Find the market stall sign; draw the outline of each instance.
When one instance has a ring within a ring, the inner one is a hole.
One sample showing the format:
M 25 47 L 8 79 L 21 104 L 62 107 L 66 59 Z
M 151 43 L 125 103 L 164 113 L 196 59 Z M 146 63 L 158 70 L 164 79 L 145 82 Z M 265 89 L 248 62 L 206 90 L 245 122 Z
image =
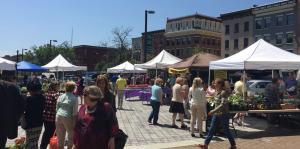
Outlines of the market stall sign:
M 187 68 L 181 69 L 169 68 L 168 71 L 170 74 L 184 74 L 189 72 L 189 69 Z
M 216 78 L 227 79 L 227 71 L 225 70 L 214 70 L 214 76 L 215 80 Z

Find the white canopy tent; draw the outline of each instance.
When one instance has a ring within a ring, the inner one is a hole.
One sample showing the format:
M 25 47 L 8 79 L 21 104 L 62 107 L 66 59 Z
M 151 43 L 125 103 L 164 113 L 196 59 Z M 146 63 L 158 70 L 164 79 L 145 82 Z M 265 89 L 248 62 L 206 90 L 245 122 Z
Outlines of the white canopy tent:
M 14 62 L 0 57 L 0 70 L 16 70 L 16 63 Z
M 76 66 L 70 63 L 60 54 L 50 62 L 47 64 L 41 67 L 47 68 L 51 71 L 55 72 L 62 71 L 74 71 L 83 70 L 87 70 L 87 67 L 85 66 Z
M 267 42 L 262 39 L 261 39 L 256 42 L 247 48 L 229 57 L 219 60 L 210 62 L 210 66 L 209 64 L 210 69 L 215 70 L 263 70 L 286 69 L 299 69 L 300 67 L 300 56 L 279 48 Z
M 145 63 L 141 64 L 135 64 L 136 67 L 147 69 L 162 69 L 167 68 L 168 65 L 171 65 L 176 63 L 182 61 L 181 59 L 176 57 L 164 50 L 162 50 L 158 55 L 149 61 Z
M 139 68 L 137 68 L 132 64 L 129 62 L 127 61 L 123 63 L 114 67 L 110 68 L 107 69 L 107 73 L 146 73 L 147 71 L 147 70 Z
M 243 76 L 245 81 L 245 77 L 246 75 L 245 70 L 263 70 L 286 69 L 299 69 L 300 67 L 300 56 L 289 52 L 279 48 L 267 42 L 262 39 L 261 39 L 256 42 L 247 48 L 229 57 L 219 60 L 210 62 L 209 67 L 210 70 L 244 70 L 244 75 Z M 209 82 L 210 80 L 210 73 L 209 75 Z

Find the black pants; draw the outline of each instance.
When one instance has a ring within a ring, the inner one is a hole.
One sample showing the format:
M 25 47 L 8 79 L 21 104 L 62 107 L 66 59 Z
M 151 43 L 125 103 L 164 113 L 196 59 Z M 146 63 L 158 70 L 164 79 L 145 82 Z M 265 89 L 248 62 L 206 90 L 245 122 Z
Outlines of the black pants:
M 6 141 L 7 141 L 7 137 L 6 136 L 2 136 L 0 133 L 0 149 L 5 149 Z
M 53 135 L 56 128 L 55 126 L 55 122 L 50 122 L 44 121 L 44 127 L 45 129 L 43 134 L 41 143 L 40 148 L 41 149 L 46 149 L 49 143 L 50 139 Z

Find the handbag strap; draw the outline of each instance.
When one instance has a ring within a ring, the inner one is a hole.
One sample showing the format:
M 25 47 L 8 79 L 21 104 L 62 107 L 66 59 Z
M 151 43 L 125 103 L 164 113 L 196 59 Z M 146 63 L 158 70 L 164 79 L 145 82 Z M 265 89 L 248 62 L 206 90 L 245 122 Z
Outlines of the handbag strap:
M 57 136 L 56 135 L 56 128 L 52 136 L 53 137 Z

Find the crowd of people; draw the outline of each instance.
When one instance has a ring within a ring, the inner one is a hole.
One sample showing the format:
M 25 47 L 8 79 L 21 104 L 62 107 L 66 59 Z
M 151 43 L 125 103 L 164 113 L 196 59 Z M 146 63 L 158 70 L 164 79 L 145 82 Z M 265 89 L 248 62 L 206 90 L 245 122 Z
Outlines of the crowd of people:
M 115 96 L 110 87 L 108 79 L 105 75 L 98 75 L 95 85 L 83 87 L 81 77 L 78 78 L 78 82 L 69 81 L 64 83 L 64 91 L 60 90 L 61 84 L 54 80 L 42 81 L 35 76 L 25 84 L 20 87 L 15 85 L 16 83 L 14 79 L 7 77 L 2 77 L 0 81 L 0 90 L 1 102 L 4 108 L 0 108 L 0 117 L 2 122 L 0 124 L 0 148 L 4 149 L 7 139 L 12 139 L 17 138 L 19 121 L 22 127 L 25 131 L 26 135 L 25 146 L 26 149 L 38 149 L 36 148 L 46 149 L 52 136 L 56 134 L 58 139 L 58 148 L 63 149 L 65 145 L 69 149 L 86 149 L 84 148 L 95 149 L 104 148 L 111 149 L 115 149 L 115 138 L 119 130 L 118 123 L 116 116 Z M 42 136 L 42 142 L 38 144 L 40 136 Z M 44 126 L 44 132 L 41 131 Z M 65 139 L 67 133 L 67 141 Z M 119 105 L 120 109 L 123 106 Z
M 66 147 L 69 149 L 73 148 L 77 149 L 86 148 L 106 148 L 111 149 L 115 148 L 115 142 L 114 138 L 117 134 L 119 129 L 116 115 L 117 109 L 122 110 L 123 108 L 124 91 L 130 82 L 121 74 L 117 77 L 114 75 L 108 78 L 107 75 L 98 75 L 94 85 L 84 86 L 84 82 L 82 77 L 78 77 L 77 82 L 69 81 L 64 83 L 53 80 L 42 80 L 34 77 L 30 80 L 23 80 L 19 88 L 16 84 L 16 80 L 12 77 L 2 78 L 0 82 L 0 95 L 3 106 L 0 110 L 0 118 L 4 121 L 0 123 L 0 148 L 4 148 L 6 143 L 7 138 L 12 139 L 17 137 L 17 128 L 20 122 L 22 127 L 26 133 L 25 148 L 35 149 L 39 147 L 42 149 L 46 149 L 52 136 L 56 134 L 58 138 L 58 145 L 59 149 Z M 232 149 L 236 148 L 236 144 L 234 139 L 229 130 L 229 111 L 228 98 L 232 93 L 247 98 L 246 77 L 241 76 L 241 79 L 234 84 L 233 91 L 229 82 L 222 79 L 217 78 L 211 82 L 210 86 L 207 86 L 199 76 L 192 80 L 188 77 L 171 75 L 171 77 L 165 81 L 160 77 L 153 79 L 148 78 L 143 80 L 151 84 L 151 103 L 152 110 L 148 118 L 148 123 L 155 125 L 159 125 L 159 114 L 161 105 L 169 105 L 169 112 L 172 113 L 170 126 L 173 128 L 179 128 L 175 121 L 180 121 L 180 128 L 184 129 L 188 128 L 183 119 L 190 119 L 190 133 L 191 137 L 196 137 L 195 133 L 197 128 L 199 133 L 199 137 L 204 138 L 203 124 L 209 116 L 211 120 L 210 128 L 206 135 L 204 144 L 198 147 L 207 148 L 212 138 L 220 127 L 229 140 Z M 280 98 L 285 94 L 297 96 L 299 93 L 299 81 L 296 81 L 293 73 L 289 73 L 289 79 L 285 82 L 281 79 L 274 78 L 271 83 L 266 86 L 265 93 L 266 106 L 271 107 L 279 103 Z M 237 113 L 233 119 L 240 125 L 245 115 L 241 113 Z M 212 107 L 208 109 L 208 100 L 214 100 Z M 38 141 L 41 135 L 42 140 L 39 146 Z M 130 78 L 135 80 L 135 76 Z M 44 126 L 44 132 L 41 131 Z M 67 142 L 65 139 L 67 133 Z
M 176 124 L 176 118 L 179 114 L 180 128 L 186 130 L 187 126 L 184 122 L 184 118 L 191 118 L 190 125 L 190 132 L 192 137 L 195 137 L 195 123 L 199 132 L 199 136 L 204 139 L 203 124 L 206 120 L 208 116 L 212 116 L 211 124 L 203 145 L 199 145 L 199 147 L 206 149 L 220 125 L 222 127 L 225 134 L 229 140 L 231 145 L 230 149 L 235 149 L 236 145 L 235 141 L 229 130 L 229 110 L 228 99 L 230 87 L 228 87 L 228 83 L 221 79 L 215 79 L 212 84 L 208 87 L 204 84 L 201 78 L 197 77 L 193 79 L 191 88 L 188 84 L 187 78 L 180 76 L 176 78 L 172 78 L 168 79 L 172 85 L 172 97 L 170 105 L 169 112 L 172 113 L 172 119 L 171 128 L 179 128 Z M 164 85 L 162 78 L 157 78 L 154 84 L 151 88 L 151 100 L 150 102 L 152 109 L 148 119 L 148 122 L 154 125 L 158 125 L 159 114 L 160 106 L 163 105 L 163 95 L 164 93 L 162 88 Z M 208 112 L 207 106 L 208 98 L 213 98 L 215 104 L 213 109 Z

